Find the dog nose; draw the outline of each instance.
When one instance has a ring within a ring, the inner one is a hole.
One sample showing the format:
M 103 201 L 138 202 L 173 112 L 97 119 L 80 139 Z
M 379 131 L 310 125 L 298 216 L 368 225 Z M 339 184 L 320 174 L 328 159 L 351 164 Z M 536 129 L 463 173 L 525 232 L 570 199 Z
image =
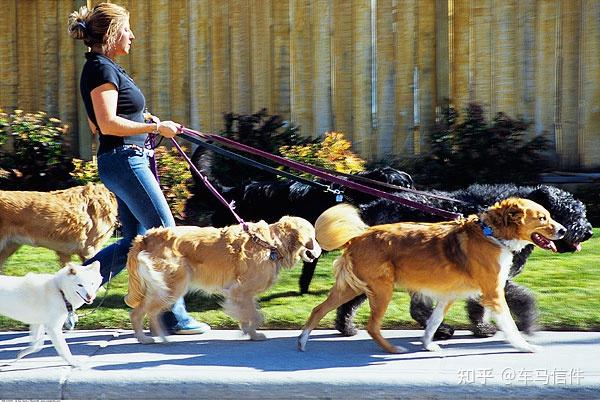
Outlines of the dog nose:
M 566 233 L 566 228 L 565 228 L 561 226 L 556 232 L 556 235 L 560 238 L 564 237 L 564 236 Z
M 589 239 L 593 236 L 593 232 L 592 229 L 589 229 L 584 235 L 582 240 L 585 241 Z

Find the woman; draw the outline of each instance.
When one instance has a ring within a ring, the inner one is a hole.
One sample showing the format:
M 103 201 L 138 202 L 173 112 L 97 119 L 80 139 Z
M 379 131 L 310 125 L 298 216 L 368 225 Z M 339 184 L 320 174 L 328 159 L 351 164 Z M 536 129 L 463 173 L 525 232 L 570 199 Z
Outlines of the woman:
M 128 251 L 134 237 L 154 227 L 173 227 L 175 223 L 165 198 L 149 166 L 149 159 L 153 152 L 145 147 L 149 131 L 170 139 L 177 134 L 180 125 L 172 121 L 162 121 L 151 115 L 153 123 L 146 123 L 144 117 L 145 97 L 135 83 L 115 61 L 115 57 L 128 54 L 135 36 L 130 28 L 128 11 L 119 5 L 108 3 L 102 3 L 89 10 L 83 7 L 69 15 L 69 33 L 75 39 L 83 40 L 91 51 L 85 54 L 86 60 L 81 76 L 80 89 L 92 131 L 99 134 L 98 169 L 100 180 L 117 196 L 119 217 L 122 227 L 122 239 L 100 251 L 97 255 L 85 262 L 86 265 L 96 260 L 100 261 L 103 284 L 124 268 Z M 175 334 L 197 334 L 211 330 L 207 324 L 198 322 L 187 313 L 183 299 L 179 299 L 171 310 L 163 315 L 164 326 Z

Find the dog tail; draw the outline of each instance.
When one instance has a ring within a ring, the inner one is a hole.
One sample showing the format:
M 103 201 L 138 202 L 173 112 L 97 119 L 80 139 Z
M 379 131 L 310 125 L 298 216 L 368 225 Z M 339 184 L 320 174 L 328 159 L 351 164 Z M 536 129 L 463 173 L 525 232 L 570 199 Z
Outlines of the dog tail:
M 348 204 L 339 204 L 324 211 L 317 219 L 315 223 L 316 237 L 318 244 L 325 250 L 330 251 L 340 248 L 353 238 L 362 234 L 370 227 L 364 223 L 360 217 L 358 209 Z
M 129 253 L 127 262 L 128 278 L 128 292 L 125 296 L 124 300 L 127 305 L 132 308 L 136 308 L 144 299 L 147 293 L 151 292 L 158 295 L 160 299 L 168 299 L 168 288 L 161 273 L 154 270 L 152 261 L 148 252 L 143 250 L 143 241 L 139 236 L 135 241 Z

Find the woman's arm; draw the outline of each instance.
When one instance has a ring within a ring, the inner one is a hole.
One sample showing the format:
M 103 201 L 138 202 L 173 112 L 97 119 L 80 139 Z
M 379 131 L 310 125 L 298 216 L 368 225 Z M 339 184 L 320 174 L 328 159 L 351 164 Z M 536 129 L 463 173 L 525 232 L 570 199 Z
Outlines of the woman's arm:
M 87 122 L 91 132 L 94 135 L 99 135 L 98 130 L 96 126 L 91 120 L 88 116 L 87 118 Z
M 116 114 L 117 107 L 118 93 L 113 83 L 105 83 L 93 89 L 90 94 L 97 122 L 101 132 L 109 135 L 122 136 L 128 136 L 152 132 L 156 130 L 162 135 L 168 138 L 174 137 L 178 131 L 178 125 L 172 121 L 168 121 L 148 123 L 135 122 L 121 117 Z

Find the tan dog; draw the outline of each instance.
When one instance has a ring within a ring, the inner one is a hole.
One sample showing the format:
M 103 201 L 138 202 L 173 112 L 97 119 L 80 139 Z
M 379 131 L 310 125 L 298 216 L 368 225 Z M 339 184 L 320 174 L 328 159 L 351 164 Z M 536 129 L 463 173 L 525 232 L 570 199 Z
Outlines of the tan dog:
M 111 236 L 117 221 L 117 203 L 113 194 L 102 184 L 90 184 L 52 192 L 16 191 L 0 191 L 0 269 L 6 260 L 24 244 L 45 247 L 56 251 L 63 267 L 74 253 L 84 260 L 94 255 Z
M 263 221 L 249 224 L 249 232 L 245 231 L 238 225 L 223 228 L 203 227 L 184 227 L 152 229 L 144 236 L 137 236 L 128 255 L 129 289 L 125 301 L 132 309 L 130 316 L 137 339 L 142 343 L 152 343 L 155 339 L 144 334 L 142 320 L 147 313 L 152 331 L 166 343 L 165 332 L 158 319 L 159 313 L 166 310 L 180 297 L 190 290 L 199 289 L 209 293 L 219 293 L 225 296 L 224 310 L 240 322 L 240 328 L 254 340 L 265 339 L 264 335 L 255 331 L 263 319 L 257 307 L 256 296 L 274 285 L 281 267 L 292 268 L 299 260 L 310 261 L 320 256 L 321 250 L 316 240 L 313 226 L 303 218 L 284 216 L 276 223 L 268 225 Z M 258 240 L 250 235 L 256 235 Z
M 567 231 L 563 226 L 552 220 L 548 211 L 538 204 L 529 200 L 512 198 L 496 204 L 481 215 L 458 221 L 435 223 L 399 223 L 368 227 L 363 223 L 354 207 L 344 204 L 330 208 L 319 217 L 315 225 L 317 238 L 324 250 L 343 248 L 343 253 L 334 263 L 336 282 L 327 299 L 313 310 L 298 340 L 299 349 L 304 350 L 310 333 L 327 313 L 364 292 L 368 296 L 371 312 L 367 327 L 368 332 L 379 345 L 389 353 L 399 353 L 404 349 L 394 347 L 382 337 L 380 330 L 382 320 L 393 293 L 394 284 L 398 284 L 410 291 L 424 293 L 438 302 L 428 322 L 423 338 L 423 345 L 427 350 L 436 351 L 440 348 L 431 339 L 455 299 L 480 295 L 482 305 L 489 309 L 510 343 L 519 350 L 533 352 L 540 348 L 528 343 L 520 334 L 512 318 L 504 296 L 504 286 L 512 263 L 513 253 L 531 242 L 543 248 L 556 250 L 552 240 L 560 239 Z

